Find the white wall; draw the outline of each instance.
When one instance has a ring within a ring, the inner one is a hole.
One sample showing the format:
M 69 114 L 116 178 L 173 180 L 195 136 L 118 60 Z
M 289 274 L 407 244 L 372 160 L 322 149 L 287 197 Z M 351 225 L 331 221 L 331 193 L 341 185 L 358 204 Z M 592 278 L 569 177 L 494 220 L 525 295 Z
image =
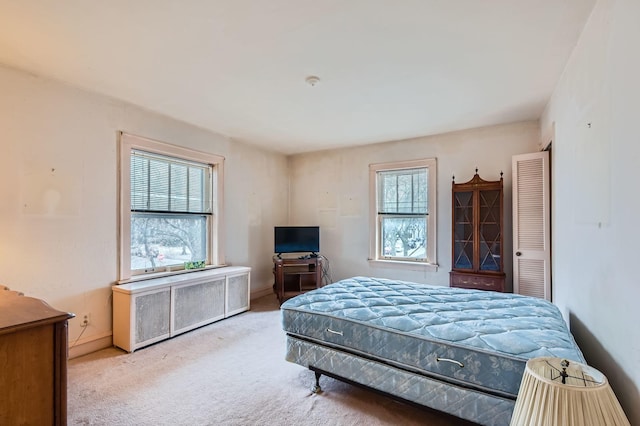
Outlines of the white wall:
M 291 181 L 291 223 L 297 225 L 321 225 L 321 253 L 330 260 L 333 281 L 357 275 L 387 277 L 448 286 L 451 267 L 451 185 L 454 174 L 458 183 L 470 180 L 478 167 L 480 176 L 487 181 L 500 179 L 500 172 L 504 171 L 505 241 L 505 265 L 508 285 L 511 286 L 511 254 L 512 250 L 511 215 L 511 156 L 517 154 L 536 152 L 539 138 L 538 122 L 527 122 L 483 128 L 428 137 L 370 145 L 360 147 L 303 154 L 290 157 Z M 368 164 L 433 157 L 437 158 L 437 259 L 439 267 L 437 272 L 431 272 L 373 266 L 367 261 L 369 250 L 369 174 Z
M 0 283 L 31 296 L 43 299 L 56 308 L 78 314 L 91 313 L 91 324 L 77 343 L 106 342 L 111 345 L 111 285 L 117 278 L 117 131 L 122 130 L 134 134 L 225 156 L 225 248 L 227 263 L 252 266 L 252 292 L 270 291 L 273 280 L 271 271 L 272 233 L 273 225 L 287 221 L 287 160 L 285 156 L 268 152 L 186 124 L 126 104 L 0 66 L 0 201 Z M 69 337 L 73 344 L 81 332 L 78 319 L 70 320 Z
M 640 192 L 637 184 L 640 159 L 639 123 L 640 103 L 640 4 L 637 0 L 602 0 L 597 3 L 541 121 L 542 143 L 553 140 L 552 160 L 553 182 L 553 297 L 569 321 L 573 332 L 589 363 L 603 372 L 608 378 L 632 424 L 640 424 L 640 344 L 639 315 L 640 285 L 638 275 L 640 228 L 638 224 L 640 208 Z

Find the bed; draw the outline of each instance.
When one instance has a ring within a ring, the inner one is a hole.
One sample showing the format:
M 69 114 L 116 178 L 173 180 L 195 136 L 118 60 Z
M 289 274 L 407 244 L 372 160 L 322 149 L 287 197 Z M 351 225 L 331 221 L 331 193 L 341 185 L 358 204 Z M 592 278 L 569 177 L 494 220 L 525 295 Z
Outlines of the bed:
M 559 357 L 584 363 L 584 358 L 559 311 L 553 304 L 541 299 L 513 294 L 426 285 L 402 281 L 367 277 L 352 277 L 294 297 L 281 304 L 283 329 L 286 333 L 286 360 L 313 370 L 316 374 L 316 390 L 320 390 L 319 377 L 323 374 L 373 389 L 403 400 L 438 410 L 483 425 L 508 425 L 511 417 L 526 361 L 531 358 L 543 356 Z

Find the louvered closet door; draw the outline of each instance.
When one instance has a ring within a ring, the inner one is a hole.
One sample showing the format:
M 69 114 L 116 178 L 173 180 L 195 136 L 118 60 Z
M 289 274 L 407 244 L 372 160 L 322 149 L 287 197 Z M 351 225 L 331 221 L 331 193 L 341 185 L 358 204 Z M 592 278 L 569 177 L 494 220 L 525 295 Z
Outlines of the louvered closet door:
M 550 235 L 549 156 L 547 151 L 514 156 L 512 161 L 513 183 L 513 239 L 514 255 L 513 259 L 514 293 L 538 297 L 551 301 L 550 246 Z

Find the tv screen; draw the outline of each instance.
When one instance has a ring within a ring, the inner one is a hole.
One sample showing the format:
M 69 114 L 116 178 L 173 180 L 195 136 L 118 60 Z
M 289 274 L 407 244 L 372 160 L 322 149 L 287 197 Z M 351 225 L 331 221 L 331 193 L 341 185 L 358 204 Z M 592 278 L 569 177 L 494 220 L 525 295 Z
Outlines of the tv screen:
M 297 253 L 306 252 L 315 253 L 319 252 L 319 226 L 283 226 L 274 228 L 274 252 L 279 254 L 284 253 Z

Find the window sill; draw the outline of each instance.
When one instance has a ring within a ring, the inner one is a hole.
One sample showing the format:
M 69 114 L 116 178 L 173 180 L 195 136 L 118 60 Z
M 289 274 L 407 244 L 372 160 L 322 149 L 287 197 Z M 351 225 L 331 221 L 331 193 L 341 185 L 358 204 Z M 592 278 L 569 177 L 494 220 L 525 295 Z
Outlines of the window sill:
M 437 264 L 409 261 L 388 260 L 376 259 L 368 259 L 369 263 L 372 267 L 380 267 L 396 269 L 400 269 L 422 271 L 436 272 L 439 269 Z
M 135 275 L 127 279 L 120 280 L 116 282 L 117 285 L 130 283 L 142 281 L 151 279 L 174 276 L 183 274 L 220 268 L 230 265 L 223 264 L 221 265 L 209 265 L 203 268 L 191 269 L 186 270 L 184 269 L 172 271 L 166 271 L 155 273 L 151 273 L 145 274 Z

